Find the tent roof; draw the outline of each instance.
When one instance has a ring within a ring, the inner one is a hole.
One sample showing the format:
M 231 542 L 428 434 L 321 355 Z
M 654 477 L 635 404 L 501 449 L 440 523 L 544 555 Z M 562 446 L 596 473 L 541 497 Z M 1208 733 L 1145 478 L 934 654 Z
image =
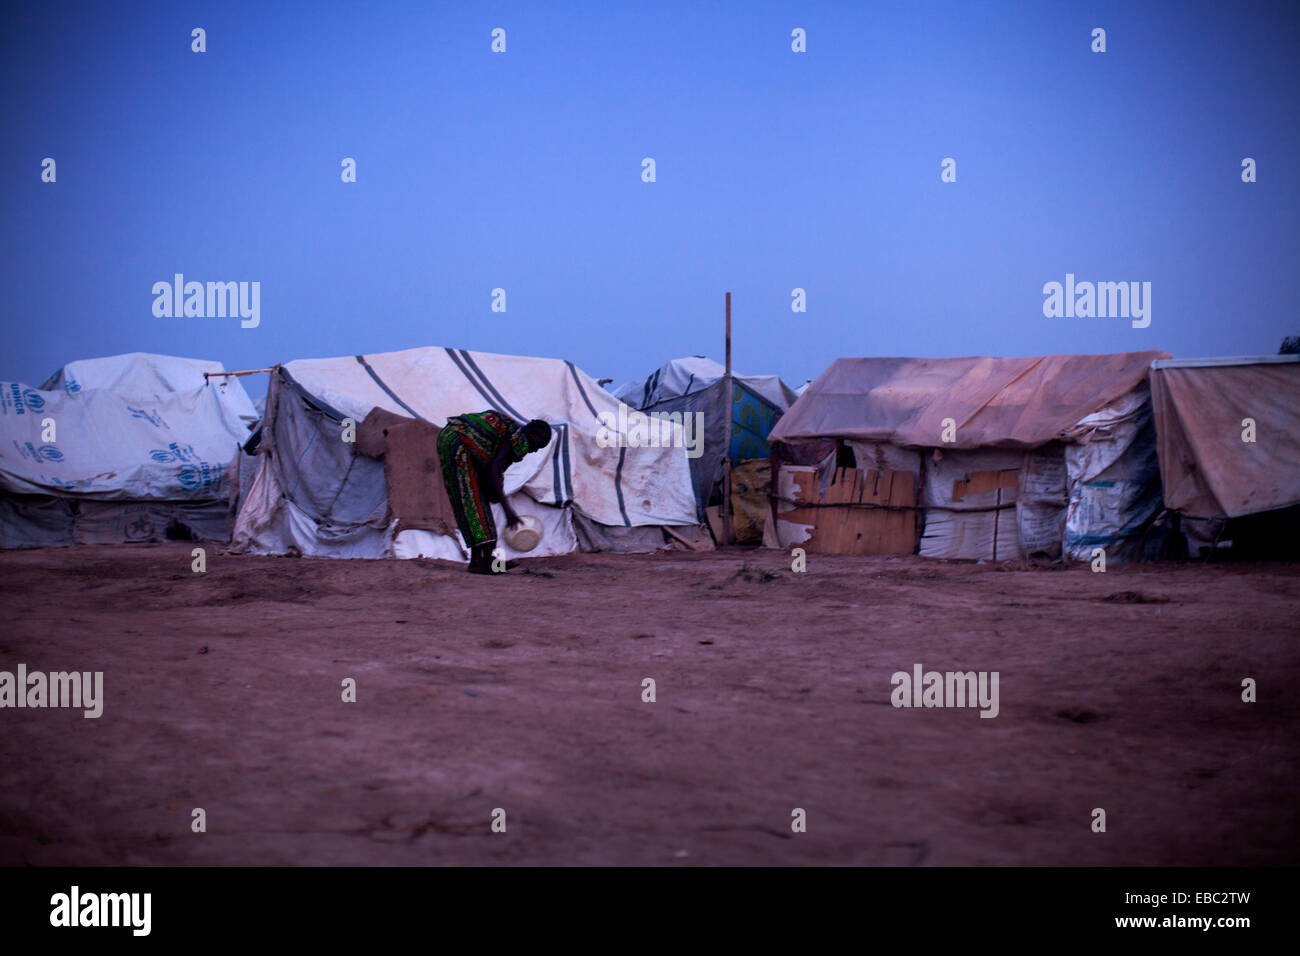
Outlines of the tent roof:
M 624 384 L 613 392 L 614 396 L 630 406 L 642 409 L 708 388 L 725 376 L 725 366 L 703 355 L 672 359 L 645 379 Z M 733 379 L 781 411 L 786 410 L 795 400 L 797 394 L 776 375 L 749 376 L 738 373 L 733 368 Z
M 1157 362 L 1150 376 L 1163 488 L 1167 506 L 1195 518 L 1233 517 L 1300 504 L 1300 418 L 1300 356 L 1271 356 L 1236 360 L 1195 360 L 1174 364 Z M 1255 442 L 1242 440 L 1247 417 L 1255 422 Z
M 1016 358 L 967 357 L 957 358 L 849 358 L 836 360 L 797 400 L 769 435 L 772 442 L 831 437 L 891 442 L 906 447 L 1034 447 L 1055 439 L 1076 422 L 1132 390 L 1146 378 L 1151 361 L 1168 356 L 1160 351 L 1088 355 L 1057 355 Z M 956 424 L 954 443 L 940 440 L 947 418 Z
M 60 368 L 40 386 L 41 390 L 75 393 L 85 389 L 109 389 L 125 398 L 137 401 L 165 401 L 168 394 L 186 392 L 211 384 L 217 391 L 218 398 L 235 414 L 249 422 L 257 421 L 258 415 L 237 377 L 206 379 L 204 373 L 226 372 L 222 362 L 138 352 L 98 358 L 75 360 Z
M 421 347 L 393 352 L 290 361 L 280 365 L 292 381 L 324 408 L 343 417 L 363 418 L 375 406 L 406 416 L 423 418 L 440 426 L 452 415 L 494 407 L 522 421 L 537 417 L 554 422 L 570 420 L 586 428 L 596 427 L 595 416 L 602 410 L 617 410 L 617 404 L 595 380 L 570 362 L 560 359 L 509 355 L 439 347 Z
M 238 445 L 249 437 L 243 408 L 252 416 L 252 405 L 236 378 L 224 387 L 204 381 L 202 371 L 222 371 L 220 363 L 135 353 L 69 363 L 38 389 L 18 383 L 0 383 L 0 490 L 13 493 L 84 497 L 109 500 L 206 500 L 226 498 L 230 486 L 226 471 Z M 43 421 L 53 418 L 57 430 L 51 443 Z

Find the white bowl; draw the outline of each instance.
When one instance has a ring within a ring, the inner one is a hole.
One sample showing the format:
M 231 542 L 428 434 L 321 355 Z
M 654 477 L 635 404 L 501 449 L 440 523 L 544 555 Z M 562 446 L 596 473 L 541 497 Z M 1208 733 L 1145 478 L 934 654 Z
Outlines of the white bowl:
M 521 515 L 519 524 L 514 527 L 506 527 L 502 536 L 507 544 L 516 552 L 524 553 L 532 551 L 540 544 L 543 534 L 542 524 L 539 519 L 531 515 Z

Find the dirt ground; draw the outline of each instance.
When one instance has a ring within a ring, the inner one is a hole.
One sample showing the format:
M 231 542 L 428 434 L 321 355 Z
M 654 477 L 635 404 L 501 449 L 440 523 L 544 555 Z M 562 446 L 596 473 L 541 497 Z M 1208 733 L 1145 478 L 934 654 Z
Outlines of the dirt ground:
M 0 671 L 104 671 L 104 715 L 96 721 L 69 710 L 0 709 L 0 864 L 576 864 L 1157 865 L 1300 863 L 1300 627 L 1300 565 L 1161 565 L 1060 568 L 810 555 L 804 575 L 779 551 L 537 558 L 498 580 L 432 561 L 341 561 L 231 556 L 209 547 L 206 574 L 191 572 L 190 543 L 0 553 Z M 893 708 L 891 675 L 920 663 L 926 670 L 999 672 L 999 716 L 984 720 L 975 709 Z M 1241 701 L 1243 677 L 1258 681 L 1258 703 Z M 206 833 L 191 832 L 192 809 L 206 811 Z M 1106 810 L 1106 833 L 1092 832 L 1093 808 Z M 343 679 L 356 679 L 356 703 L 342 701 Z M 806 833 L 792 833 L 793 809 L 806 811 Z M 505 810 L 506 832 L 491 832 L 494 808 Z M 642 702 L 643 678 L 655 680 L 656 702 Z

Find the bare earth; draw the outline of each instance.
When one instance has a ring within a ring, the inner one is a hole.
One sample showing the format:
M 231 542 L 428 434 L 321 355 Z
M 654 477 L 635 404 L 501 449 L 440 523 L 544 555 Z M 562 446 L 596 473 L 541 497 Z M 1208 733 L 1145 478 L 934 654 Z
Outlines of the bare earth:
M 795 574 L 781 551 L 536 558 L 502 579 L 477 578 L 441 562 L 341 561 L 231 556 L 209 547 L 207 574 L 190 572 L 190 543 L 0 553 L 0 669 L 104 671 L 106 705 L 98 721 L 69 710 L 0 709 L 0 864 L 693 864 L 1043 865 L 1292 864 L 1300 862 L 1300 702 L 1300 565 L 1112 565 L 1109 571 L 810 555 L 807 574 Z M 892 672 L 928 669 L 1000 672 L 1000 716 L 982 720 L 975 709 L 896 709 L 890 705 Z M 1242 678 L 1258 681 L 1258 703 L 1241 702 Z M 193 808 L 206 810 L 207 833 L 190 832 Z M 1107 811 L 1107 832 L 1091 832 L 1093 807 Z M 807 833 L 791 832 L 792 809 L 806 810 Z M 341 681 L 357 680 L 357 703 L 342 702 Z M 493 808 L 506 810 L 506 833 L 491 832 Z M 645 677 L 656 681 L 657 702 L 641 701 Z

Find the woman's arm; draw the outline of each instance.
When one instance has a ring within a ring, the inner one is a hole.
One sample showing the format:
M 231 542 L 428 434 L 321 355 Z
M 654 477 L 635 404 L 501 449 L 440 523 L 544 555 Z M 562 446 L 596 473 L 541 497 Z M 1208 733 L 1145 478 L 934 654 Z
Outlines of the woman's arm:
M 513 461 L 512 451 L 508 442 L 503 441 L 488 469 L 488 478 L 496 501 L 500 502 L 507 518 L 507 526 L 512 527 L 519 523 L 519 517 L 508 501 L 503 489 L 504 473 Z

